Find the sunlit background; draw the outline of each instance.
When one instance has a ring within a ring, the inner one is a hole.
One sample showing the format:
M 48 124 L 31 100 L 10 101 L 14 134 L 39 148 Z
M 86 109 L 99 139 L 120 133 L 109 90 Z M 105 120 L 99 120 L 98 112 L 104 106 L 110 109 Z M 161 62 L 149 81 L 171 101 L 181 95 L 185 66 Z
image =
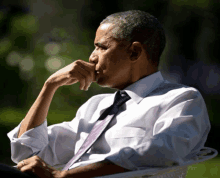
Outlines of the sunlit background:
M 108 1 L 84 0 L 77 1 L 61 0 L 16 0 L 3 0 L 0 9 L 0 73 L 1 77 L 0 112 L 1 151 L 0 162 L 12 165 L 13 163 L 10 158 L 10 149 L 9 140 L 5 134 L 14 128 L 21 121 L 36 98 L 47 78 L 54 72 L 78 59 L 88 61 L 90 55 L 94 48 L 93 41 L 95 36 L 95 32 L 101 21 L 107 16 L 116 12 L 137 9 L 146 11 L 157 17 L 160 22 L 162 23 L 166 33 L 167 44 L 161 58 L 160 69 L 164 77 L 173 82 L 192 86 L 198 88 L 205 100 L 212 125 L 206 146 L 220 150 L 219 138 L 220 120 L 219 108 L 220 92 L 220 61 L 219 57 L 220 41 L 220 24 L 219 20 L 220 16 L 220 4 L 219 0 L 115 0 Z M 49 111 L 48 120 L 49 124 L 57 123 L 73 119 L 78 108 L 93 95 L 101 93 L 114 92 L 114 89 L 102 88 L 94 83 L 87 92 L 79 90 L 79 84 L 59 88 L 54 97 Z M 219 157 L 205 163 L 189 167 L 188 177 L 220 177 L 220 159 Z

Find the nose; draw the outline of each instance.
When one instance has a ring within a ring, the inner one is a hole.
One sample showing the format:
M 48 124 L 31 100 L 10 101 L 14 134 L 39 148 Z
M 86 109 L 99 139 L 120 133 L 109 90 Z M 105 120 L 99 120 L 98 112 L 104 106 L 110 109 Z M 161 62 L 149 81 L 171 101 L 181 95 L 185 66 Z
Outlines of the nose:
M 92 63 L 97 64 L 98 62 L 98 57 L 95 53 L 95 49 L 90 56 L 89 58 L 89 62 Z

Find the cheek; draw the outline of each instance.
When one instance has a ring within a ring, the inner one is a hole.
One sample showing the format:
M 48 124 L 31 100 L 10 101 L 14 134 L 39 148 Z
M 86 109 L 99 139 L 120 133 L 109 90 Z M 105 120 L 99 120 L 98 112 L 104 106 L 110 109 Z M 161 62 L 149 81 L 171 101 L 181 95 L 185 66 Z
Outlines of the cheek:
M 115 62 L 113 62 L 113 58 L 111 54 L 107 53 L 103 54 L 99 54 L 99 60 L 98 64 L 102 69 L 103 70 L 109 70 L 109 68 L 111 68 L 115 66 Z
M 108 56 L 108 64 L 109 66 L 115 68 L 113 69 L 121 68 L 119 67 L 123 66 L 123 64 L 124 62 L 122 57 L 121 54 L 112 54 Z
M 127 55 L 122 52 L 120 52 L 112 50 L 110 52 L 110 50 L 106 52 L 101 54 L 100 52 L 99 57 L 99 64 L 102 68 L 103 70 L 107 70 L 116 71 L 120 70 L 126 66 L 127 66 L 126 63 L 127 57 L 126 59 Z

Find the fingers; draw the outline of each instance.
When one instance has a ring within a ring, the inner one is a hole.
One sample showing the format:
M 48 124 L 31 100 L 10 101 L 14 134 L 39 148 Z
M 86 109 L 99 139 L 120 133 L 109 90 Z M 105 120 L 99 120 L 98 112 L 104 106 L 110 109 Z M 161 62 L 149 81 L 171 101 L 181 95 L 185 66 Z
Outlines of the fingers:
M 34 161 L 30 163 L 25 165 L 22 167 L 20 169 L 21 172 L 34 172 L 32 173 L 36 172 L 37 165 L 38 167 L 39 165 L 37 164 L 40 164 L 36 161 Z
M 76 61 L 75 61 L 73 65 L 74 65 L 74 68 L 72 73 L 76 75 L 73 76 L 77 75 L 77 76 L 79 80 L 78 80 L 80 83 L 80 89 L 83 90 L 88 90 L 88 89 L 95 77 L 95 64 L 89 63 L 82 60 L 78 60 Z
M 17 168 L 20 169 L 21 169 L 21 167 L 25 166 L 25 160 L 22 161 L 17 164 Z
M 46 177 L 51 177 L 51 173 L 56 170 L 52 168 L 45 163 L 41 158 L 37 156 L 34 156 L 32 157 L 22 161 L 17 164 L 17 168 L 22 172 L 30 173 L 35 174 L 39 177 L 44 178 L 44 177 L 48 178 Z
M 80 74 L 78 78 L 79 78 L 80 86 L 81 91 L 82 90 L 85 90 L 86 80 L 86 76 L 81 73 L 83 72 L 79 71 L 79 75 Z
M 77 60 L 61 69 L 56 72 L 49 77 L 46 82 L 47 83 L 57 88 L 64 85 L 70 85 L 75 83 L 78 82 L 80 83 L 80 89 L 83 90 L 87 90 L 90 85 L 94 80 L 95 76 L 95 64 L 89 63 L 82 60 Z
M 91 73 L 91 71 L 90 71 L 83 67 L 86 67 L 80 64 L 79 66 L 81 69 L 79 73 L 80 73 L 84 80 L 83 79 L 82 89 L 84 90 L 88 90 L 89 87 L 92 81 L 92 77 L 93 77 Z M 80 83 L 81 85 L 81 82 Z
M 69 80 L 66 84 L 66 85 L 70 85 L 78 81 L 80 84 L 80 89 L 83 90 L 84 90 L 86 82 L 86 75 L 84 71 L 84 74 L 82 70 L 81 72 L 81 68 L 78 66 L 74 66 L 74 68 L 70 73 Z
M 79 64 L 84 70 L 86 70 L 91 78 L 92 82 L 95 78 L 95 64 L 83 61 L 84 60 L 77 60 L 80 61 Z
M 17 164 L 17 168 L 21 170 L 23 168 L 28 166 L 26 165 L 30 165 L 30 163 L 37 162 L 41 162 L 42 161 L 43 162 L 40 157 L 36 156 L 34 156 L 32 157 L 21 161 Z

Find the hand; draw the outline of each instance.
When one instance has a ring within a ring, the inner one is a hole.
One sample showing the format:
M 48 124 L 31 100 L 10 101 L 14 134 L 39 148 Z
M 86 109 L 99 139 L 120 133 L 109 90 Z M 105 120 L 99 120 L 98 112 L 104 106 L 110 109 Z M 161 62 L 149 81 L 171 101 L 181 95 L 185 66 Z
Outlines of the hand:
M 63 177 L 62 172 L 55 169 L 45 163 L 41 158 L 37 156 L 33 156 L 33 157 L 26 159 L 22 161 L 17 164 L 17 168 L 22 172 L 29 173 L 29 174 L 33 174 L 40 178 L 61 178 Z
M 95 82 L 95 64 L 86 62 L 82 60 L 76 60 L 74 62 L 59 70 L 53 74 L 47 79 L 46 83 L 52 84 L 57 88 L 64 85 L 71 85 L 75 83 L 80 82 L 80 89 L 83 90 L 88 90 L 89 87 L 94 80 Z

